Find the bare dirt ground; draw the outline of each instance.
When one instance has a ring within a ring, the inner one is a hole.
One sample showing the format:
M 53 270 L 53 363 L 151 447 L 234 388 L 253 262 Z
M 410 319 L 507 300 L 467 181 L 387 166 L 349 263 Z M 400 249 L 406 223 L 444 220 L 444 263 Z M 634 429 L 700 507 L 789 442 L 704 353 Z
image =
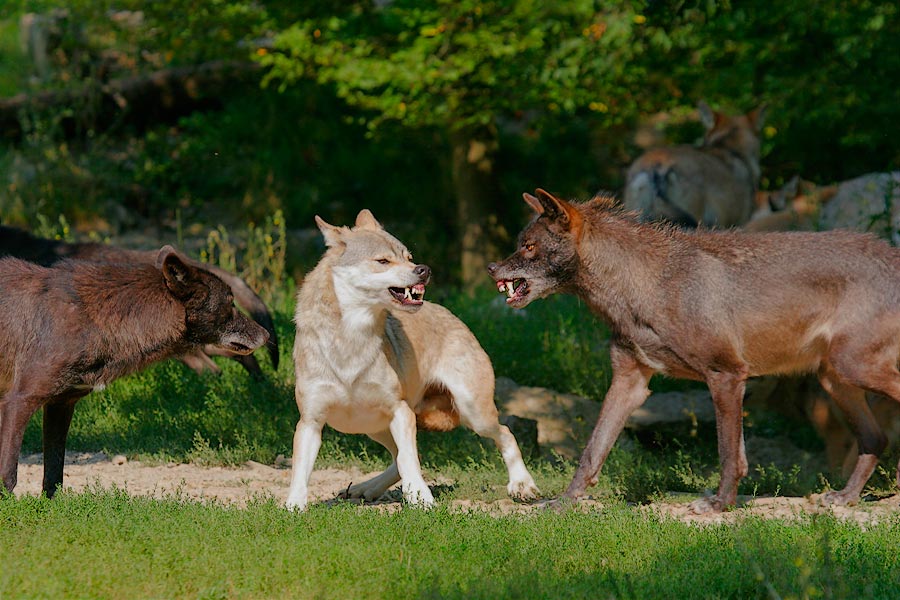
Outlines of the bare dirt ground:
M 123 457 L 109 457 L 101 453 L 67 453 L 64 487 L 68 490 L 79 491 L 96 486 L 122 488 L 134 495 L 148 495 L 159 498 L 177 493 L 182 497 L 243 505 L 250 499 L 271 497 L 280 502 L 286 498 L 290 479 L 290 468 L 286 466 L 272 466 L 249 462 L 239 468 L 207 467 L 189 464 L 145 465 L 137 461 L 125 461 Z M 725 513 L 698 515 L 692 513 L 688 504 L 696 497 L 686 494 L 650 504 L 642 508 L 663 516 L 697 524 L 732 522 L 748 515 L 787 519 L 809 514 L 832 513 L 839 518 L 853 520 L 863 524 L 871 524 L 900 514 L 900 495 L 873 501 L 864 501 L 854 507 L 822 507 L 812 498 L 783 497 L 741 498 L 739 508 Z M 333 500 L 352 482 L 360 482 L 376 473 L 365 473 L 357 468 L 344 469 L 318 469 L 313 472 L 310 488 L 312 498 L 326 502 Z M 473 500 L 453 500 L 452 507 L 461 510 L 483 510 L 496 514 L 525 514 L 543 509 L 540 504 L 518 504 L 508 500 L 489 502 Z M 38 495 L 41 488 L 42 464 L 40 455 L 31 455 L 21 458 L 16 495 Z M 400 509 L 399 492 L 390 492 L 373 507 L 383 510 Z M 588 500 L 579 505 L 579 510 L 595 510 L 603 508 L 600 502 Z M 430 482 L 439 488 L 453 483 L 447 479 Z

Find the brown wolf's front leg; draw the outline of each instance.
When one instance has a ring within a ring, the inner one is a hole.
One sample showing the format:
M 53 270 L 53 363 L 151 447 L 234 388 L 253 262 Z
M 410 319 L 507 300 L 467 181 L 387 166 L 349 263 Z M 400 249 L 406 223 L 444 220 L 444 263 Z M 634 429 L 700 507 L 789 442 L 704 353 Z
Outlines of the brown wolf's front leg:
M 560 500 L 577 500 L 589 486 L 596 484 L 598 474 L 612 447 L 623 428 L 628 416 L 644 402 L 650 394 L 648 383 L 653 373 L 652 369 L 640 363 L 625 349 L 613 344 L 611 348 L 613 375 L 611 385 L 605 397 L 598 420 L 580 460 L 579 466 L 573 480 Z
M 742 406 L 746 377 L 746 372 L 740 371 L 736 373 L 728 372 L 715 372 L 707 375 L 707 380 L 713 400 L 717 424 L 718 448 L 721 469 L 720 484 L 716 495 L 695 501 L 691 506 L 692 510 L 698 514 L 714 511 L 718 512 L 736 503 L 738 483 L 749 472 L 745 451 L 742 427 Z

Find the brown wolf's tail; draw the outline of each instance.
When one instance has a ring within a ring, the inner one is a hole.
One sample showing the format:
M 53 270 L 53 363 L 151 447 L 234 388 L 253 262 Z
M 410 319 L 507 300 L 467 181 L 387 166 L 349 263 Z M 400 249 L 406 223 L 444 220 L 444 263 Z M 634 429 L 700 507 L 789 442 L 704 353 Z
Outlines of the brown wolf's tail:
M 675 224 L 686 227 L 696 228 L 699 224 L 696 218 L 679 206 L 672 200 L 669 192 L 670 180 L 674 175 L 669 169 L 661 166 L 655 166 L 639 172 L 627 183 L 628 191 L 626 195 L 631 198 L 629 208 L 636 208 L 649 220 L 662 218 Z

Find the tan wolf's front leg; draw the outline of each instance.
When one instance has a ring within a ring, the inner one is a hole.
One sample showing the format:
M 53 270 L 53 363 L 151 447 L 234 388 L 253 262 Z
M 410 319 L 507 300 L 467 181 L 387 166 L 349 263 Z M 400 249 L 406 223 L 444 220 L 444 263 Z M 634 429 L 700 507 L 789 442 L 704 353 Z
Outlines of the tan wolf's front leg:
M 293 443 L 292 479 L 286 504 L 287 508 L 293 511 L 302 511 L 306 509 L 308 501 L 308 484 L 321 443 L 322 424 L 311 420 L 305 420 L 302 416 L 296 428 Z
M 409 504 L 415 505 L 430 506 L 434 504 L 434 499 L 430 490 L 423 479 L 416 443 L 416 423 L 415 414 L 405 402 L 399 402 L 389 425 L 390 432 L 397 446 L 397 454 L 396 463 L 402 483 L 404 498 Z

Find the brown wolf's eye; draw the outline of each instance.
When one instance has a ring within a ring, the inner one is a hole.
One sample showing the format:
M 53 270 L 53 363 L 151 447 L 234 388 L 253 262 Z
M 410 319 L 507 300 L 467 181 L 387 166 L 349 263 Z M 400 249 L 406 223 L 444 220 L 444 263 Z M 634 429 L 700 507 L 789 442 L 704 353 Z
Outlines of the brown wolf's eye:
M 535 247 L 535 244 L 533 243 L 528 243 L 524 245 L 525 250 L 529 252 L 533 251 Z

